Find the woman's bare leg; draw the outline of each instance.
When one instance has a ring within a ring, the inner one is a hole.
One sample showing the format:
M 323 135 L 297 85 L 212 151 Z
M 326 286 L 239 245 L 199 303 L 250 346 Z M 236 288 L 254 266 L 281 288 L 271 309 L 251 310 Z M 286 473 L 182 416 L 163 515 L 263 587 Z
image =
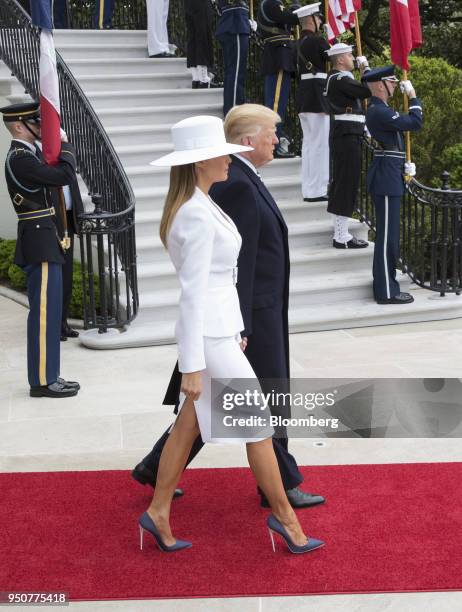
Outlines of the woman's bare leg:
M 194 441 L 200 433 L 193 400 L 188 398 L 184 402 L 179 415 L 165 445 L 160 458 L 156 484 L 152 501 L 147 511 L 155 523 L 166 545 L 173 545 L 176 541 L 172 534 L 169 523 L 170 507 L 174 492 L 185 466 Z
M 286 493 L 284 489 L 277 460 L 275 455 L 271 437 L 262 441 L 257 442 L 247 443 L 247 453 L 249 464 L 260 488 L 262 489 L 270 504 L 274 515 L 283 525 L 294 543 L 298 545 L 303 545 L 307 543 L 307 538 L 303 531 L 296 515 L 288 500 Z

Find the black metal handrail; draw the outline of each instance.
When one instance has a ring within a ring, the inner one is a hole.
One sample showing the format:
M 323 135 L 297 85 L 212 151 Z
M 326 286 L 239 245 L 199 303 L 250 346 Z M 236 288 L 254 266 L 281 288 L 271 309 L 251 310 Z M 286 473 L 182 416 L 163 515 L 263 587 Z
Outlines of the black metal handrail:
M 83 317 L 85 328 L 98 328 L 102 333 L 110 327 L 122 328 L 136 316 L 139 304 L 137 281 L 135 231 L 134 225 L 135 199 L 131 186 L 114 148 L 94 110 L 64 61 L 57 51 L 57 68 L 59 79 L 62 122 L 71 142 L 76 146 L 80 174 L 89 189 L 89 194 L 95 206 L 93 212 L 86 212 L 79 220 L 80 248 L 83 284 Z M 31 23 L 29 16 L 16 0 L 2 0 L 0 7 L 0 57 L 29 94 L 35 99 L 39 99 L 39 32 Z
M 447 293 L 454 293 L 458 296 L 462 291 L 462 191 L 451 190 L 449 185 L 450 177 L 449 173 L 445 172 L 441 175 L 442 187 L 438 189 L 425 186 L 414 178 L 408 182 L 401 211 L 401 263 L 402 271 L 408 274 L 412 281 L 423 288 L 438 292 L 443 296 Z M 371 196 L 367 193 L 366 184 L 367 171 L 372 159 L 374 147 L 370 139 L 364 138 L 362 145 L 362 165 L 360 189 L 357 212 L 362 221 L 375 231 L 375 211 Z

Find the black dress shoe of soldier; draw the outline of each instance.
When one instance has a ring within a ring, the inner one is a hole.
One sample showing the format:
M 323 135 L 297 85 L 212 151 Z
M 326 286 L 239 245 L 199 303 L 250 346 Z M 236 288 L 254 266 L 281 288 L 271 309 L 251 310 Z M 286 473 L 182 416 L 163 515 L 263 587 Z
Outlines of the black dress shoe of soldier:
M 406 304 L 414 302 L 413 296 L 406 292 L 402 292 L 391 298 L 387 299 L 376 299 L 377 304 Z
M 309 493 L 302 491 L 299 487 L 295 487 L 286 491 L 287 496 L 290 503 L 293 508 L 300 508 L 314 506 L 325 502 L 325 498 L 319 495 Z M 261 507 L 269 508 L 270 505 L 267 499 L 264 495 L 261 495 Z
M 333 247 L 339 249 L 354 249 L 365 248 L 369 246 L 367 241 L 362 240 L 355 237 L 352 237 L 347 243 L 339 242 L 335 241 L 337 240 L 333 240 Z
M 57 382 L 69 388 L 80 390 L 80 385 L 78 382 L 74 381 L 68 381 L 60 377 L 58 377 Z
M 172 58 L 176 57 L 175 54 L 167 53 L 168 52 L 165 52 L 161 53 L 148 56 L 151 58 Z
M 75 338 L 79 337 L 79 332 L 71 328 L 68 323 L 66 323 L 62 325 L 61 330 L 61 334 L 62 338 L 64 336 L 68 338 Z
M 63 384 L 58 381 L 53 383 L 45 386 L 30 386 L 30 397 L 41 397 L 62 398 L 74 396 L 78 394 L 78 389 L 74 387 L 69 387 Z
M 274 152 L 273 157 L 277 159 L 285 159 L 294 158 L 295 154 L 282 147 L 279 146 L 275 148 Z
M 304 198 L 302 199 L 306 202 L 317 202 L 326 201 L 328 200 L 328 196 L 327 194 L 322 196 L 311 198 Z
M 141 484 L 144 485 L 148 484 L 154 488 L 156 483 L 156 480 L 153 472 L 141 462 L 136 465 L 131 474 L 133 479 L 134 479 Z M 175 498 L 180 497 L 184 495 L 184 491 L 179 488 L 175 489 L 173 497 Z

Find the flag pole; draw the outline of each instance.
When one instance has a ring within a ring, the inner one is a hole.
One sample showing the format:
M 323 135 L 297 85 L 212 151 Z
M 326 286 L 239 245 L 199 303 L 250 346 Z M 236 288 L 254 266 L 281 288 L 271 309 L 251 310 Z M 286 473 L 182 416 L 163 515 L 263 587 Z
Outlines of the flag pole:
M 250 18 L 253 22 L 254 18 L 254 7 L 253 0 L 250 0 L 249 7 Z
M 357 55 L 361 56 L 363 55 L 362 50 L 362 46 L 360 30 L 359 23 L 359 16 L 358 11 L 355 11 L 355 35 L 356 43 Z

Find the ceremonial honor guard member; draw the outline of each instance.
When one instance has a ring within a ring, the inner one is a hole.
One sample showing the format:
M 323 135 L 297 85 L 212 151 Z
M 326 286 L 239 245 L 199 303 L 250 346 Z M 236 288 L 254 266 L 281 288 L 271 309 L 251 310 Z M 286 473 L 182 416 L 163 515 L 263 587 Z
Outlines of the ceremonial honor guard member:
M 27 328 L 28 377 L 31 397 L 69 397 L 77 394 L 79 387 L 78 383 L 65 381 L 60 376 L 60 338 L 62 307 L 62 267 L 65 261 L 63 246 L 58 228 L 57 211 L 53 205 L 51 188 L 72 184 L 75 180 L 76 160 L 74 146 L 63 141 L 58 163 L 54 166 L 47 165 L 43 160 L 40 149 L 34 144 L 40 137 L 39 103 L 33 103 L 17 104 L 0 109 L 6 126 L 13 138 L 5 163 L 6 182 L 18 219 L 18 233 L 14 263 L 22 268 L 27 276 L 27 289 L 30 307 Z
M 365 125 L 365 113 L 361 102 L 371 95 L 369 88 L 356 80 L 351 72 L 354 67 L 354 59 L 351 46 L 339 42 L 326 51 L 332 63 L 333 68 L 328 74 L 325 93 L 332 114 L 330 134 L 331 169 L 327 211 L 335 215 L 333 245 L 337 249 L 364 248 L 368 246 L 367 242 L 352 236 L 348 230 L 349 221 L 356 207 L 360 180 L 361 162 L 361 141 Z M 367 59 L 361 56 L 356 59 L 362 74 L 369 69 Z
M 112 29 L 112 20 L 114 12 L 115 4 L 115 0 L 96 0 L 94 12 L 93 17 L 94 27 L 97 29 Z
M 209 88 L 211 85 L 211 77 L 209 69 L 213 66 L 213 48 L 212 25 L 211 4 L 202 0 L 184 0 L 184 5 L 187 33 L 187 68 L 191 71 L 192 77 L 192 88 Z
M 264 78 L 264 105 L 276 112 L 281 117 L 282 123 L 278 125 L 277 132 L 279 143 L 275 151 L 274 157 L 294 157 L 289 151 L 289 140 L 282 134 L 282 124 L 285 118 L 290 90 L 290 81 L 295 71 L 295 64 L 293 50 L 293 37 L 291 33 L 291 28 L 300 24 L 298 16 L 284 7 L 282 0 L 261 0 L 257 17 L 258 27 L 264 42 L 264 46 L 261 73 Z
M 312 202 L 327 200 L 327 190 L 329 179 L 329 138 L 330 120 L 327 109 L 327 104 L 323 95 L 327 77 L 326 70 L 327 57 L 325 52 L 330 49 L 330 45 L 320 34 L 322 19 L 319 9 L 319 2 L 301 8 L 294 11 L 299 17 L 302 30 L 300 39 L 295 43 L 297 67 L 297 72 L 300 79 L 296 96 L 296 106 L 303 132 L 302 153 L 302 194 L 305 201 Z
M 405 191 L 404 175 L 415 176 L 415 165 L 411 162 L 406 162 L 405 144 L 402 132 L 419 130 L 422 125 L 422 103 L 417 97 L 411 81 L 401 81 L 401 89 L 410 99 L 409 114 L 400 114 L 388 105 L 388 100 L 393 96 L 398 80 L 394 74 L 394 65 L 370 70 L 363 78 L 372 92 L 372 97 L 368 106 L 366 121 L 367 128 L 379 147 L 374 153 L 374 158 L 368 172 L 367 181 L 368 190 L 373 199 L 376 212 L 376 236 L 373 267 L 373 285 L 375 300 L 380 304 L 402 304 L 414 302 L 413 298 L 409 293 L 401 292 L 396 276 L 396 268 L 399 257 L 400 225 L 400 209 L 402 196 Z
M 175 53 L 176 47 L 168 42 L 168 36 L 167 23 L 169 8 L 169 0 L 146 0 L 147 22 L 147 35 L 148 55 L 152 58 L 171 58 L 175 57 Z
M 217 4 L 220 11 L 220 17 L 217 23 L 216 36 L 223 49 L 224 71 L 224 89 L 223 110 L 224 116 L 233 106 L 245 103 L 245 86 L 246 70 L 250 32 L 251 28 L 256 29 L 256 22 L 249 19 L 249 10 L 247 0 L 217 0 Z

